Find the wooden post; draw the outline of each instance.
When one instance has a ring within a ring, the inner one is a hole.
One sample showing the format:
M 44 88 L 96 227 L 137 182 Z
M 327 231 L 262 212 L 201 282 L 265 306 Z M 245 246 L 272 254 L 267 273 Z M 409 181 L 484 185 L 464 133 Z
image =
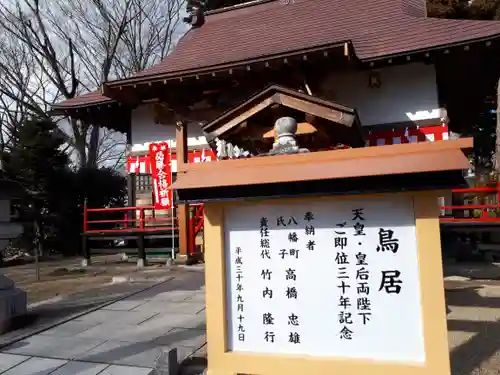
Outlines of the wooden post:
M 145 243 L 143 234 L 140 234 L 137 239 L 138 250 L 138 254 L 137 267 L 141 268 L 146 266 L 147 265 L 146 258 Z
M 136 206 L 136 175 L 128 173 L 126 178 L 127 180 L 127 195 L 128 207 L 132 207 Z M 132 139 L 131 136 L 132 132 L 131 127 L 131 111 L 128 119 L 127 132 L 126 134 L 127 150 L 126 154 L 127 158 L 132 155 L 131 154 Z M 125 212 L 128 213 L 125 215 L 127 219 L 133 220 L 136 218 L 136 214 L 135 210 Z M 126 222 L 127 226 L 133 226 L 135 222 Z
M 90 248 L 89 239 L 86 233 L 88 229 L 88 224 L 87 199 L 85 198 L 84 202 L 83 219 L 83 223 L 82 244 L 81 242 L 83 256 L 84 258 L 82 261 L 82 266 L 85 267 L 89 266 L 91 264 L 90 253 Z
M 187 260 L 189 253 L 189 204 L 179 204 L 177 208 L 178 228 L 178 233 L 179 239 L 178 243 L 179 249 L 179 258 Z M 182 173 L 184 165 L 187 164 L 187 125 L 182 121 L 178 121 L 176 125 L 176 149 L 177 171 L 178 175 Z
M 82 266 L 85 267 L 89 266 L 91 263 L 90 250 L 89 239 L 87 235 L 86 234 L 82 234 L 82 249 L 83 255 Z

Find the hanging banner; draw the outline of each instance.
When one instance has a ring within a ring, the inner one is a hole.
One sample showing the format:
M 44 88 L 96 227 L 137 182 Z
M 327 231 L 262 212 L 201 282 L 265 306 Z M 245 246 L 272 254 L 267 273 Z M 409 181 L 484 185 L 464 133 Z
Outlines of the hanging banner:
M 156 144 L 151 144 L 149 148 L 149 152 L 151 168 L 151 172 L 153 181 L 153 189 L 155 201 L 154 205 L 156 209 L 168 209 L 172 207 L 172 190 L 170 189 L 172 181 L 171 167 L 171 163 L 169 151 L 167 143 L 160 143 Z

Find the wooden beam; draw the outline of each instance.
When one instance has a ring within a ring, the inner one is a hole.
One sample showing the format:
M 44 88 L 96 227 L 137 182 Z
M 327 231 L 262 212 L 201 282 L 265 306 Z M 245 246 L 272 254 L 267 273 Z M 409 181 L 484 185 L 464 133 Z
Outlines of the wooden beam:
M 105 82 L 101 87 L 101 94 L 105 96 L 115 100 L 123 104 L 133 106 L 138 105 L 142 102 L 141 98 L 137 95 L 136 90 L 131 86 L 123 86 L 118 90 L 110 89 Z
M 137 206 L 136 197 L 136 177 L 135 173 L 127 173 L 126 179 L 127 185 L 127 195 L 128 195 L 127 199 L 129 207 L 133 207 Z M 126 140 L 127 146 L 126 153 L 126 157 L 131 156 L 129 154 L 132 144 L 132 130 L 131 109 L 129 109 L 128 112 L 126 127 L 127 131 L 126 132 Z M 129 219 L 134 220 L 136 216 L 136 210 L 132 210 L 127 212 L 127 216 L 129 216 Z
M 189 252 L 189 235 L 190 231 L 189 222 L 189 204 L 179 204 L 177 207 L 178 229 L 178 234 L 179 242 L 178 246 L 179 250 L 179 257 L 182 258 L 187 259 Z M 178 174 L 185 173 L 188 161 L 187 142 L 188 135 L 187 134 L 187 124 L 182 121 L 178 121 L 176 125 L 176 150 L 177 168 Z
M 159 104 L 162 108 L 162 111 L 166 111 L 171 113 L 176 116 L 177 119 L 186 122 L 208 122 L 213 120 L 219 116 L 223 110 L 218 108 L 190 109 L 187 104 L 173 104 L 167 101 L 169 99 L 165 99 Z M 170 124 L 170 121 L 164 125 Z
M 187 130 L 187 124 L 183 121 L 177 121 L 176 126 L 176 150 L 177 170 L 182 172 L 183 168 L 188 161 L 187 148 L 187 137 L 188 139 Z
M 255 114 L 270 106 L 273 102 L 273 98 L 268 98 L 253 107 L 245 111 L 222 126 L 216 130 L 212 133 L 213 137 L 217 137 L 229 130 L 233 128 Z
M 349 127 L 353 124 L 354 120 L 354 116 L 350 114 L 344 113 L 338 110 L 333 109 L 324 107 L 314 103 L 308 102 L 304 100 L 292 97 L 281 93 L 278 93 L 273 96 L 277 97 L 280 103 L 285 106 L 291 108 L 313 115 L 323 118 L 327 120 L 345 125 Z

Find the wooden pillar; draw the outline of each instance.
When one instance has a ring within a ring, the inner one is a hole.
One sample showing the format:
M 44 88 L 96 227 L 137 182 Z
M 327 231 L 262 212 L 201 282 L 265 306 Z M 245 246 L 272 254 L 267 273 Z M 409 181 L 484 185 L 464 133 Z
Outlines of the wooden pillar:
M 146 266 L 147 265 L 146 254 L 145 243 L 145 239 L 143 234 L 140 234 L 137 239 L 138 252 L 137 267 L 141 268 Z
M 190 251 L 189 248 L 189 204 L 179 204 L 177 209 L 179 244 L 179 257 L 187 260 Z M 187 147 L 187 124 L 182 121 L 178 121 L 176 125 L 176 150 L 177 170 L 177 174 L 183 173 L 184 165 L 188 163 L 187 156 L 188 158 Z
M 126 178 L 127 184 L 127 196 L 128 206 L 132 207 L 136 206 L 136 175 L 128 173 Z M 128 118 L 127 131 L 126 136 L 127 150 L 126 154 L 127 158 L 131 155 L 130 150 L 131 150 L 132 142 L 131 116 L 131 109 Z M 134 220 L 136 215 L 135 209 L 127 212 L 126 217 L 130 220 Z M 127 226 L 132 226 L 134 222 L 126 222 Z
M 136 204 L 136 175 L 134 174 L 129 174 L 131 173 L 127 174 L 127 196 L 128 206 L 133 208 Z M 135 210 L 129 210 L 131 211 L 127 211 L 127 218 L 130 220 L 134 220 L 136 215 L 134 214 L 136 214 Z M 134 222 L 127 222 L 127 226 L 132 226 Z
M 90 248 L 89 239 L 87 235 L 88 225 L 87 199 L 86 197 L 84 201 L 83 214 L 83 232 L 81 238 L 81 248 L 83 255 L 84 259 L 82 261 L 82 266 L 85 267 L 89 266 L 91 264 L 90 253 Z
M 82 234 L 81 238 L 82 242 L 82 251 L 83 255 L 82 266 L 85 267 L 91 265 L 91 261 L 90 248 L 89 239 L 87 235 L 88 234 Z

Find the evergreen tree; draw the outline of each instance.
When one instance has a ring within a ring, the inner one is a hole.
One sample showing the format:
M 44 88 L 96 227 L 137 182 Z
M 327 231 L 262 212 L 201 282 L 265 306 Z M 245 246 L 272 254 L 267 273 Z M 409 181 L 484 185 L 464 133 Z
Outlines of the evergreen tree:
M 19 210 L 22 221 L 33 224 L 33 228 L 28 227 L 26 235 L 38 248 L 43 255 L 43 245 L 46 237 L 50 234 L 54 217 L 54 211 L 58 198 L 53 192 L 57 190 L 57 186 L 61 183 L 61 179 L 68 173 L 68 156 L 61 150 L 63 143 L 61 139 L 56 137 L 56 125 L 48 119 L 33 119 L 25 122 L 12 133 L 12 144 L 8 151 L 1 154 L 2 168 L 6 177 L 16 181 L 24 188 L 26 195 L 20 204 Z
M 428 16 L 433 17 L 445 18 L 464 19 L 489 20 L 500 20 L 500 0 L 476 0 L 472 1 L 466 0 L 427 0 L 427 4 Z
M 86 200 L 88 208 L 119 207 L 125 207 L 126 183 L 124 176 L 111 169 L 105 168 L 82 168 L 66 175 L 66 181 L 58 185 L 53 192 L 58 198 L 54 209 L 58 214 L 55 219 L 52 248 L 60 254 L 71 255 L 79 252 L 81 243 L 80 238 L 83 227 L 83 216 L 84 204 Z M 108 220 L 110 223 L 102 223 L 94 225 L 90 224 L 88 229 L 111 229 L 117 226 L 116 220 L 124 219 L 125 211 L 115 211 L 113 212 L 94 212 L 89 215 L 88 219 L 92 221 L 99 220 Z
M 495 168 L 498 180 L 500 173 L 500 115 L 500 78 L 496 78 L 496 96 L 495 100 L 487 93 L 481 113 L 479 123 L 471 125 L 470 134 L 474 136 L 475 140 L 474 147 L 476 162 L 476 169 L 480 164 L 487 169 Z M 469 19 L 490 21 L 493 20 L 500 20 L 500 0 L 427 0 L 427 9 L 429 17 L 434 17 L 460 19 Z

